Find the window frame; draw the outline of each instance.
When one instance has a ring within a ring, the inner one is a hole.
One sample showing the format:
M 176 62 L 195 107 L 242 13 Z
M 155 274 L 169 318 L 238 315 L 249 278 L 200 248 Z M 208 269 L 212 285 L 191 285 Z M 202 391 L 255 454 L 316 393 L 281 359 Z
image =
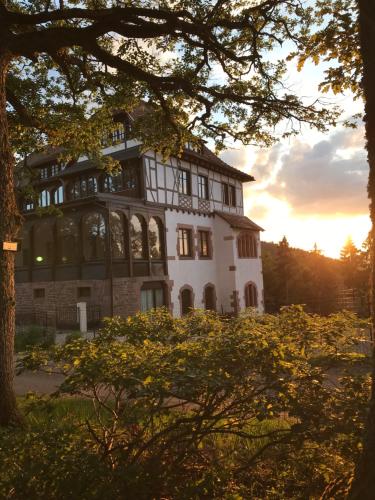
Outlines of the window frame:
M 222 203 L 227 206 L 229 206 L 229 184 L 224 182 L 222 182 Z
M 193 242 L 193 229 L 189 227 L 178 227 L 178 240 L 177 245 L 178 251 L 178 255 L 180 259 L 194 259 Z M 187 248 L 185 248 L 185 241 L 187 245 Z M 187 252 L 184 251 L 187 250 Z M 181 251 L 182 248 L 182 253 Z
M 201 228 L 202 229 L 198 229 L 198 254 L 200 259 L 212 259 L 212 249 L 211 236 L 211 232 L 210 230 Z M 207 250 L 205 254 L 203 251 L 203 241 L 205 237 L 206 239 L 206 248 Z M 204 238 L 201 237 L 205 234 Z
M 191 196 L 191 173 L 188 169 L 179 168 L 178 171 L 179 179 L 178 188 L 179 194 L 187 196 Z
M 257 287 L 254 282 L 250 282 L 245 285 L 244 290 L 245 307 L 248 308 L 250 307 L 257 308 L 259 303 L 258 298 L 258 292 Z
M 197 178 L 198 180 L 198 198 L 204 200 L 208 200 L 209 198 L 208 185 L 208 176 L 202 174 L 198 174 Z M 202 197 L 203 191 L 204 189 L 204 194 Z

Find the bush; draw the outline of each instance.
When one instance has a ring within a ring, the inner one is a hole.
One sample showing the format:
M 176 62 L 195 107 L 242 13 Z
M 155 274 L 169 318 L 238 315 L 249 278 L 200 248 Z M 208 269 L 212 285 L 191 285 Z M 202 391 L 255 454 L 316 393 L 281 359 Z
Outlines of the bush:
M 129 318 L 108 320 L 100 335 L 90 342 L 74 341 L 47 351 L 38 349 L 25 355 L 23 361 L 25 368 L 58 369 L 67 376 L 60 388 L 60 395 L 85 396 L 92 402 L 91 410 L 82 415 L 73 409 L 65 414 L 56 416 L 56 407 L 61 408 L 60 400 L 33 405 L 32 414 L 46 419 L 48 425 L 38 425 L 13 443 L 4 435 L 0 457 L 8 473 L 0 478 L 0 494 L 14 498 L 33 498 L 37 491 L 49 498 L 66 498 L 67 480 L 72 481 L 78 494 L 72 494 L 73 498 L 102 498 L 147 500 L 152 498 L 181 499 L 284 499 L 317 498 L 338 478 L 350 475 L 359 447 L 365 416 L 369 387 L 366 377 L 344 376 L 334 385 L 329 381 L 330 364 L 353 344 L 358 325 L 355 316 L 344 314 L 323 318 L 305 313 L 301 307 L 284 308 L 278 316 L 247 314 L 237 318 L 222 318 L 212 312 L 197 311 L 181 319 L 174 319 L 163 309 Z
M 66 335 L 65 342 L 65 344 L 68 344 L 77 340 L 82 339 L 82 336 L 81 332 L 77 331 L 75 331 Z
M 15 352 L 21 352 L 29 350 L 34 347 L 38 346 L 45 349 L 54 345 L 55 341 L 55 333 L 52 331 L 39 326 L 34 325 L 28 327 L 25 329 L 16 331 L 15 342 Z

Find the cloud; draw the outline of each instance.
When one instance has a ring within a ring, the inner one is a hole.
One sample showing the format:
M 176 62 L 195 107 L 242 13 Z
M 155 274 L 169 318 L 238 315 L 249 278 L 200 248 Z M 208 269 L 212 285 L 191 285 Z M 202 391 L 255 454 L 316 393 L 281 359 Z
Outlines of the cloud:
M 248 198 L 252 207 L 258 214 L 263 213 L 266 207 L 257 206 L 257 200 L 260 205 L 267 204 L 267 198 L 258 195 L 264 193 L 273 198 L 288 204 L 295 215 L 300 216 L 310 215 L 323 216 L 338 214 L 354 215 L 368 213 L 368 204 L 366 188 L 368 172 L 362 127 L 355 130 L 342 129 L 313 144 L 296 139 L 290 144 L 279 144 L 267 150 L 253 151 L 253 164 L 250 170 L 248 163 L 249 152 L 245 150 L 229 151 L 223 157 L 229 163 L 254 175 L 257 182 L 245 187 L 245 198 Z

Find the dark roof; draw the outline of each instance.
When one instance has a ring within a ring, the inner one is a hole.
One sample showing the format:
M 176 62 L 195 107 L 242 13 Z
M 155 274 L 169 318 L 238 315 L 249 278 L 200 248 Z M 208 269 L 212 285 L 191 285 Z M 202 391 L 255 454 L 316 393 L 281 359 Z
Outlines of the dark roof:
M 227 222 L 232 228 L 239 229 L 244 229 L 256 231 L 264 231 L 264 229 L 259 226 L 252 221 L 247 217 L 242 215 L 238 215 L 219 211 L 215 211 L 215 214 L 219 216 Z
M 231 166 L 225 162 L 221 159 L 207 147 L 203 144 L 201 151 L 199 152 L 191 150 L 184 150 L 184 157 L 196 160 L 203 160 L 216 167 L 220 172 L 236 178 L 243 182 L 247 182 L 254 181 L 254 177 L 236 168 Z

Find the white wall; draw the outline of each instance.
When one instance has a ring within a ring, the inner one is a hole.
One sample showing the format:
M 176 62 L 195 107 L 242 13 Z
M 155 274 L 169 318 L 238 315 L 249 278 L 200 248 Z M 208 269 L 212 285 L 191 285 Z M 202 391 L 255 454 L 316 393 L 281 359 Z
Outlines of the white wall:
M 259 257 L 255 259 L 238 259 L 237 254 L 237 248 L 236 239 L 238 231 L 231 228 L 228 223 L 218 216 L 206 216 L 184 211 L 167 208 L 165 216 L 167 232 L 166 236 L 168 263 L 168 275 L 173 284 L 171 292 L 171 301 L 173 305 L 173 312 L 175 316 L 180 316 L 180 305 L 179 294 L 182 287 L 188 284 L 194 291 L 194 308 L 204 308 L 203 295 L 204 287 L 209 283 L 214 285 L 217 299 L 216 306 L 218 312 L 229 313 L 233 312 L 232 302 L 233 298 L 233 292 L 238 291 L 241 310 L 245 307 L 244 292 L 245 284 L 251 281 L 257 285 L 259 310 L 263 311 L 263 283 L 261 270 L 260 243 L 258 237 Z M 198 226 L 212 231 L 212 240 L 213 252 L 212 259 L 199 259 L 196 251 L 194 259 L 179 259 L 177 251 L 178 235 L 177 229 L 179 224 L 193 226 L 193 234 L 195 235 Z

